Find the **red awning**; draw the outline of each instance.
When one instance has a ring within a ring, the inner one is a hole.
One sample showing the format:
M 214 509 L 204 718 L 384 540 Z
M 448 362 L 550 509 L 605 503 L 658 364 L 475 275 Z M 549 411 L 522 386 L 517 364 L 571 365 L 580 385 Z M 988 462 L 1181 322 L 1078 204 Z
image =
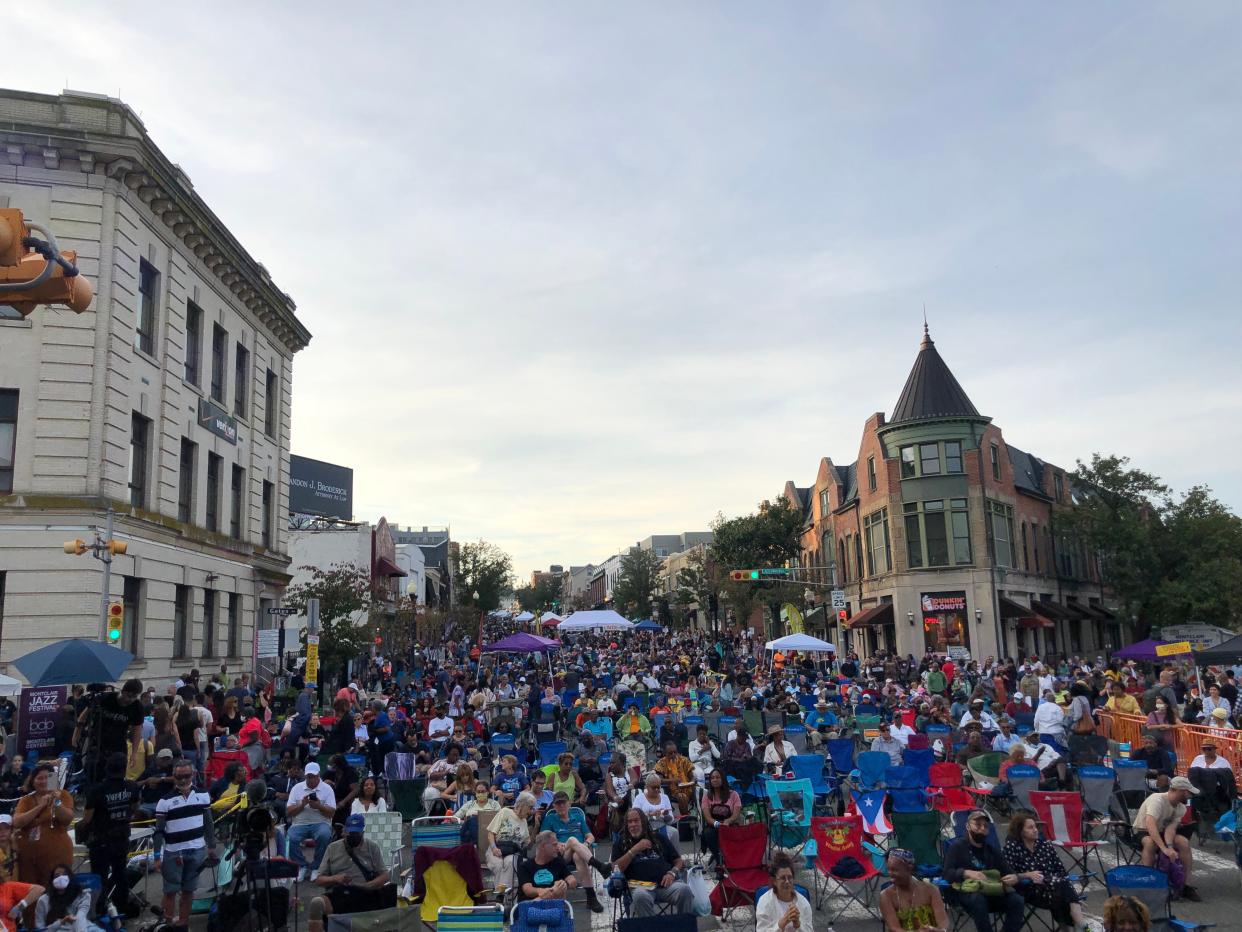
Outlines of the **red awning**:
M 402 569 L 386 557 L 381 556 L 376 560 L 375 575 L 385 577 L 403 576 L 408 575 L 406 571 Z
M 1018 620 L 1018 627 L 1026 629 L 1046 628 L 1050 629 L 1055 627 L 1055 623 L 1049 619 L 1035 615 L 1037 616 L 1025 617 Z
M 554 618 L 549 620 L 543 621 L 541 623 L 543 627 L 553 627 L 559 625 L 562 619 Z
M 847 626 L 851 629 L 863 627 L 890 624 L 894 624 L 893 607 L 892 603 L 888 602 L 873 607 L 850 619 Z

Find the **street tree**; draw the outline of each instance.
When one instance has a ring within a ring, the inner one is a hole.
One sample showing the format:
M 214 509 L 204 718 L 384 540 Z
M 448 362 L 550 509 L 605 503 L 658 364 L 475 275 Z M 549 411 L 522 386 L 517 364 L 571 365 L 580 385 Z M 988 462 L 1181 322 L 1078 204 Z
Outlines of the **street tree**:
M 458 588 L 458 602 L 462 605 L 474 605 L 474 593 L 478 592 L 477 609 L 486 612 L 498 608 L 503 597 L 512 591 L 512 558 L 497 546 L 480 539 L 477 543 L 465 543 L 460 546 L 455 572 L 455 584 Z
M 1058 530 L 1097 558 L 1102 580 L 1112 591 L 1125 616 L 1139 619 L 1137 636 L 1144 637 L 1154 627 L 1191 622 L 1209 623 L 1236 630 L 1242 622 L 1242 520 L 1216 499 L 1206 487 L 1195 487 L 1177 498 L 1158 477 L 1130 466 L 1129 458 L 1096 453 L 1089 464 L 1078 462 L 1073 485 L 1076 506 L 1057 515 Z
M 283 603 L 304 615 L 308 598 L 319 599 L 320 636 L 319 651 L 321 678 L 337 676 L 347 664 L 367 651 L 372 637 L 369 617 L 376 600 L 369 569 L 350 564 L 335 564 L 325 569 L 313 566 L 299 567 L 312 575 L 307 581 L 288 587 L 284 596 Z M 305 648 L 307 631 L 304 627 L 300 634 L 301 643 Z
M 650 615 L 653 604 L 662 587 L 662 560 L 652 551 L 633 546 L 622 558 L 616 583 L 613 590 L 613 597 L 616 610 L 628 618 L 640 615 L 644 617 Z
M 801 512 L 783 497 L 773 502 L 763 501 L 754 513 L 728 519 L 719 514 L 712 525 L 713 541 L 709 549 L 709 560 L 720 568 L 722 589 L 739 625 L 745 625 L 757 608 L 765 608 L 774 613 L 782 602 L 792 601 L 796 604 L 801 598 L 802 586 L 780 582 L 733 582 L 727 575 L 730 570 L 784 566 L 799 559 L 801 548 L 800 538 L 803 519 Z
M 680 617 L 685 618 L 690 608 L 695 606 L 701 624 L 706 624 L 714 594 L 720 591 L 720 572 L 718 567 L 708 559 L 706 548 L 698 547 L 688 556 L 686 565 L 678 570 L 672 603 L 680 612 Z
M 558 576 L 550 577 L 541 575 L 535 585 L 522 586 L 515 590 L 515 596 L 520 606 L 524 610 L 533 612 L 550 610 L 559 608 L 562 589 L 562 578 Z

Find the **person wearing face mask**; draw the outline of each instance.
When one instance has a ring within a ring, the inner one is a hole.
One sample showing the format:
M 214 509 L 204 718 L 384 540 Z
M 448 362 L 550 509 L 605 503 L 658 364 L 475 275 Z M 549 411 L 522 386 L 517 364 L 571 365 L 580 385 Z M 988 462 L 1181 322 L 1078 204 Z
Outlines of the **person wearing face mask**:
M 376 843 L 364 838 L 366 816 L 354 813 L 346 819 L 344 837 L 328 845 L 314 883 L 324 889 L 324 895 L 313 897 L 309 909 L 308 932 L 323 932 L 325 919 L 332 914 L 356 913 L 396 907 L 396 886 L 390 883 L 384 855 Z
M 189 761 L 181 760 L 174 766 L 173 773 L 176 790 L 157 804 L 156 813 L 154 870 L 161 872 L 163 880 L 163 913 L 169 920 L 188 927 L 191 906 L 199 874 L 206 863 L 216 863 L 214 824 L 211 816 L 209 795 L 194 788 L 194 767 Z
M 51 873 L 49 889 L 38 898 L 35 913 L 35 927 L 50 932 L 100 932 L 99 927 L 87 919 L 91 904 L 91 892 L 83 888 L 73 876 L 69 865 L 62 864 L 56 866 Z
M 1015 890 L 1019 879 L 1011 870 L 1000 848 L 989 841 L 990 819 L 984 810 L 973 810 L 968 814 L 965 834 L 951 843 L 944 851 L 943 878 L 953 886 L 950 894 L 972 919 L 978 932 L 992 932 L 991 913 L 1004 913 L 1003 932 L 1019 932 L 1023 925 L 1026 902 Z M 1000 882 L 997 890 L 964 889 L 959 885 L 994 884 L 997 876 Z
M 1155 735 L 1159 744 L 1165 747 L 1171 747 L 1173 742 L 1173 734 L 1179 724 L 1176 706 L 1170 703 L 1163 692 L 1157 696 L 1153 711 L 1148 714 L 1145 728 L 1147 732 Z

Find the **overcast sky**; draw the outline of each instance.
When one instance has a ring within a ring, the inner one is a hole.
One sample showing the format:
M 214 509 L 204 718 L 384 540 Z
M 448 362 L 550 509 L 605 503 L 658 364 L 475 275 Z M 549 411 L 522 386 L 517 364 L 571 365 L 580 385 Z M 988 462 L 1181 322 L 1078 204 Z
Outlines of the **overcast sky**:
M 206 202 L 294 298 L 314 340 L 295 360 L 293 452 L 354 467 L 357 518 L 450 525 L 457 539 L 489 538 L 511 552 L 519 576 L 552 563 L 597 562 L 648 534 L 704 529 L 718 512 L 733 516 L 778 493 L 786 479 L 810 485 L 821 456 L 852 462 L 867 415 L 892 409 L 918 348 L 924 302 L 938 348 L 974 402 L 1016 446 L 1068 467 L 1095 451 L 1125 454 L 1178 487 L 1207 482 L 1236 510 L 1242 507 L 1242 6 L 1237 3 L 520 3 L 432 4 L 64 2 L 6 6 L 0 85 L 54 93 L 65 87 L 117 95 L 139 113 L 159 147 L 186 170 Z

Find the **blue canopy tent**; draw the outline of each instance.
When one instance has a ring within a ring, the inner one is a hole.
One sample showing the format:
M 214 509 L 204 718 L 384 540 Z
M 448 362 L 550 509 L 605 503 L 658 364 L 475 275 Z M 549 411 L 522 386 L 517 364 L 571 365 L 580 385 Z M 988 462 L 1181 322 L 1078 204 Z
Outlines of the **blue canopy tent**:
M 651 631 L 657 631 L 664 630 L 663 626 L 651 619 L 646 619 L 634 625 L 634 630 Z

